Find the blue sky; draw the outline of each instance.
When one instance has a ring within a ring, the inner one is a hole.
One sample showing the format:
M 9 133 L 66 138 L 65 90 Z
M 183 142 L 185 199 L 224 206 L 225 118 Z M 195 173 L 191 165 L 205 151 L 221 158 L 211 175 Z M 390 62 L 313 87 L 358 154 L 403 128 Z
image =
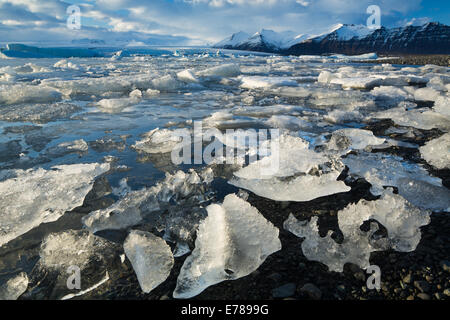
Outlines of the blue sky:
M 2 42 L 21 41 L 70 41 L 74 39 L 90 38 L 110 40 L 134 39 L 138 41 L 152 39 L 159 44 L 163 43 L 174 44 L 200 44 L 218 41 L 231 34 L 242 30 L 251 33 L 258 31 L 263 28 L 278 31 L 292 30 L 300 34 L 325 32 L 329 27 L 338 23 L 365 24 L 367 19 L 366 8 L 374 4 L 380 6 L 382 14 L 382 25 L 390 27 L 434 21 L 450 24 L 450 1 L 433 0 L 247 0 L 26 0 L 0 0 L 0 38 Z M 82 14 L 82 30 L 69 30 L 66 26 L 67 17 L 66 8 L 73 3 L 79 6 Z

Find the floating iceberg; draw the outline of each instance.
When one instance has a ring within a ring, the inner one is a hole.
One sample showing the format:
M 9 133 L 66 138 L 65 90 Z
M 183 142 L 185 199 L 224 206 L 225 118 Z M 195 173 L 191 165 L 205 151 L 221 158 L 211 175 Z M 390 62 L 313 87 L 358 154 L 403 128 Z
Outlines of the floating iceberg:
M 202 77 L 236 77 L 240 75 L 241 71 L 239 66 L 235 64 L 223 64 L 225 65 L 221 65 L 214 67 L 213 67 L 197 72 L 196 75 Z
M 150 233 L 141 231 L 132 230 L 124 242 L 124 250 L 127 257 L 130 261 L 137 276 L 140 285 L 143 292 L 148 293 L 165 281 L 170 274 L 171 271 L 174 264 L 174 258 L 171 250 L 164 240 Z
M 254 89 L 269 88 L 285 86 L 294 86 L 295 88 L 299 84 L 294 80 L 290 78 L 280 77 L 275 77 L 253 76 L 245 76 L 241 78 L 242 83 L 241 87 L 245 89 Z
M 60 48 L 56 47 L 52 48 L 44 48 L 25 45 L 23 44 L 14 43 L 12 44 L 7 44 L 5 49 L 0 52 L 7 57 L 20 58 L 60 58 L 83 57 L 101 57 L 104 55 L 92 49 L 78 48 Z
M 183 140 L 181 136 L 175 135 L 173 131 L 166 129 L 161 129 L 157 128 L 143 135 L 143 139 L 135 143 L 132 147 L 133 148 L 138 151 L 147 153 L 152 154 L 165 153 L 169 153 L 173 151 Z
M 183 299 L 194 297 L 199 294 L 208 287 L 226 280 L 234 280 L 244 277 L 256 270 L 265 260 L 268 256 L 281 249 L 281 243 L 279 239 L 279 230 L 263 217 L 258 210 L 245 201 L 233 194 L 225 197 L 223 205 L 213 204 L 207 207 L 208 217 L 200 224 L 194 250 L 184 263 L 177 281 L 177 286 L 173 294 L 174 298 Z
M 5 105 L 19 104 L 28 103 L 49 103 L 58 101 L 62 99 L 62 95 L 59 91 L 47 86 L 43 85 L 15 84 L 13 85 L 0 85 L 0 104 Z
M 14 122 L 18 121 L 40 123 L 45 123 L 66 118 L 75 113 L 81 111 L 80 107 L 74 104 L 62 102 L 57 103 L 47 104 L 37 104 L 15 105 L 2 106 L 2 111 L 0 114 L 0 120 Z
M 94 164 L 85 164 L 63 165 L 54 167 L 50 170 L 39 169 L 21 170 L 8 170 L 0 172 L 0 212 L 0 246 L 5 244 L 43 223 L 55 221 L 61 217 L 64 213 L 82 205 L 87 194 L 92 188 L 95 178 L 109 170 L 109 164 Z
M 84 153 L 88 151 L 88 144 L 82 139 L 81 139 L 73 141 L 61 143 L 54 147 L 49 148 L 46 153 L 46 155 L 53 157 L 61 157 L 68 154 L 73 153 L 83 154 Z
M 379 200 L 373 201 L 362 200 L 356 204 L 352 204 L 338 212 L 338 223 L 344 237 L 343 242 L 339 245 L 332 237 L 333 232 L 329 231 L 326 237 L 322 238 L 319 233 L 318 222 L 318 217 L 314 216 L 310 221 L 299 221 L 291 214 L 284 224 L 284 228 L 297 236 L 305 239 L 302 244 L 302 251 L 308 260 L 317 261 L 326 264 L 331 271 L 342 272 L 346 263 L 353 263 L 364 269 L 370 266 L 370 256 L 371 252 L 392 249 L 403 252 L 410 252 L 415 250 L 421 239 L 420 227 L 430 223 L 429 212 L 421 210 L 413 206 L 400 196 L 394 194 L 389 190 L 384 192 Z M 361 230 L 362 223 L 374 219 L 387 229 L 387 238 L 375 239 L 374 234 L 378 229 L 378 225 L 372 222 L 369 231 L 365 232 Z

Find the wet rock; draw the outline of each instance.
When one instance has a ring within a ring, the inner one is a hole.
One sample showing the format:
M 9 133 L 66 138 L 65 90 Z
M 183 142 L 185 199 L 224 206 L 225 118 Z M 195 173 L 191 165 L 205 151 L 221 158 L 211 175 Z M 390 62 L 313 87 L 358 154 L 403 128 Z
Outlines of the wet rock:
M 428 292 L 430 288 L 430 285 L 425 281 L 414 281 L 414 286 L 418 289 L 423 293 Z
M 424 293 L 420 293 L 416 296 L 422 300 L 430 300 L 431 298 L 428 294 Z
M 269 275 L 268 278 L 276 282 L 279 282 L 281 280 L 282 276 L 278 273 L 273 273 Z
M 293 283 L 289 283 L 277 288 L 276 288 L 272 290 L 272 296 L 275 298 L 285 298 L 290 297 L 294 295 L 296 290 L 296 285 Z
M 403 277 L 402 281 L 407 284 L 410 284 L 412 280 L 412 276 L 411 273 L 409 274 L 404 277 Z
M 450 261 L 446 260 L 442 260 L 440 264 L 443 270 L 449 272 L 450 272 Z
M 322 296 L 322 294 L 321 290 L 314 285 L 315 284 L 307 283 L 300 289 L 300 292 L 304 293 L 310 297 L 312 299 L 316 300 L 320 300 Z

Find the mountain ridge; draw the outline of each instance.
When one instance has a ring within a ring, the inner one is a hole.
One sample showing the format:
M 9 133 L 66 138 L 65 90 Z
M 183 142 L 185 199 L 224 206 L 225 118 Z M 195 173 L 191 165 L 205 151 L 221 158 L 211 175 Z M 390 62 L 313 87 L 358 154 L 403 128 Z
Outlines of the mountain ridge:
M 213 46 L 215 48 L 231 49 L 274 53 L 294 55 L 322 54 L 333 53 L 352 55 L 373 52 L 380 54 L 450 54 L 450 27 L 437 22 L 429 22 L 423 25 L 392 28 L 382 27 L 378 29 L 371 29 L 363 25 L 345 24 L 336 25 L 324 34 L 318 35 L 297 34 L 291 31 L 281 33 L 264 29 L 246 38 L 247 33 L 243 32 L 236 33 Z

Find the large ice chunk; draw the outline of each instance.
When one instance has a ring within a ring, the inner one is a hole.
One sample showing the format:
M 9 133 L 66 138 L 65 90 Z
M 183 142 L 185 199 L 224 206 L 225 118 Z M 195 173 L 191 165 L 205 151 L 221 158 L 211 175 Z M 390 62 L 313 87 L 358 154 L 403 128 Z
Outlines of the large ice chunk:
M 79 106 L 70 103 L 60 102 L 61 103 L 45 104 L 34 104 L 7 106 L 2 106 L 2 111 L 0 114 L 0 120 L 9 121 L 18 121 L 40 123 L 45 123 L 61 119 L 64 119 L 81 110 Z
M 446 131 L 450 131 L 450 122 L 448 117 L 438 112 L 433 111 L 427 108 L 423 108 L 408 110 L 405 105 L 401 105 L 398 107 L 394 108 L 384 111 L 380 111 L 372 114 L 369 118 L 386 119 L 390 119 L 399 125 L 408 127 L 412 127 L 425 130 L 430 130 L 436 128 Z
M 287 135 L 281 135 L 278 139 L 274 139 L 271 143 L 275 148 L 270 155 L 245 167 L 234 173 L 235 176 L 229 183 L 237 187 L 249 190 L 260 196 L 268 198 L 276 201 L 309 201 L 316 198 L 342 192 L 346 192 L 350 190 L 343 181 L 337 181 L 343 167 L 338 160 L 330 158 L 324 154 L 318 153 L 308 148 L 308 143 L 303 139 Z
M 150 188 L 130 192 L 123 198 L 108 208 L 95 211 L 82 218 L 83 225 L 93 232 L 110 229 L 124 229 L 136 225 L 141 222 L 144 217 L 171 206 L 171 203 L 177 203 L 181 206 L 191 207 L 207 200 L 209 196 L 204 187 L 211 183 L 213 174 L 211 169 L 206 169 L 199 174 L 193 170 L 188 173 L 179 171 L 172 175 L 167 173 L 165 179 L 154 186 Z
M 384 192 L 379 200 L 373 201 L 362 200 L 356 204 L 351 204 L 342 210 L 338 212 L 338 223 L 344 237 L 342 244 L 337 243 L 332 237 L 333 232 L 329 231 L 328 235 L 322 239 L 319 233 L 317 216 L 313 217 L 310 222 L 306 221 L 299 221 L 291 214 L 284 224 L 284 228 L 299 237 L 305 238 L 302 244 L 303 254 L 310 260 L 321 262 L 328 266 L 331 271 L 342 272 L 346 263 L 353 263 L 364 269 L 370 266 L 370 252 L 392 249 L 403 252 L 414 251 L 421 239 L 420 227 L 430 223 L 429 212 L 421 210 L 413 206 L 400 196 L 394 194 L 389 190 Z M 372 237 L 378 229 L 378 224 L 372 223 L 368 232 L 361 231 L 362 223 L 374 219 L 387 229 L 387 237 L 379 239 Z
M 36 266 L 32 271 L 31 278 L 38 282 L 33 282 L 33 286 L 37 290 L 43 290 L 39 287 L 46 284 L 41 283 L 40 279 L 44 278 L 54 285 L 47 294 L 47 299 L 67 299 L 87 293 L 96 289 L 100 286 L 105 284 L 109 279 L 108 270 L 113 270 L 119 262 L 119 256 L 122 251 L 120 246 L 105 239 L 94 235 L 86 230 L 68 230 L 60 232 L 49 234 L 42 242 L 40 250 L 40 258 Z M 80 290 L 68 288 L 68 283 L 74 284 L 69 277 L 76 274 L 77 270 L 81 273 Z
M 383 138 L 379 138 L 375 137 L 373 133 L 369 130 L 355 129 L 347 128 L 349 129 L 341 129 L 333 132 L 330 140 L 327 145 L 328 149 L 333 150 L 345 152 L 357 149 L 363 149 L 369 146 L 374 146 L 383 144 L 386 140 Z
M 294 80 L 290 78 L 282 77 L 275 77 L 253 76 L 246 76 L 241 78 L 242 83 L 240 87 L 247 89 L 255 89 L 268 88 L 288 86 L 298 86 L 298 83 Z
M 245 201 L 235 195 L 226 196 L 222 205 L 214 204 L 207 207 L 208 217 L 200 224 L 194 250 L 184 263 L 177 281 L 177 286 L 173 294 L 174 298 L 189 298 L 199 294 L 208 287 L 226 280 L 234 280 L 246 276 L 256 270 L 265 260 L 271 254 L 281 249 L 281 243 L 278 237 L 280 231 L 263 217 L 258 210 Z
M 197 76 L 204 77 L 235 77 L 239 75 L 241 73 L 239 65 L 233 64 L 223 64 L 225 65 L 221 65 L 213 67 L 197 72 Z
M 137 276 L 140 285 L 143 292 L 148 293 L 166 280 L 169 275 L 174 264 L 174 258 L 171 249 L 164 240 L 150 233 L 141 231 L 132 230 L 126 239 L 124 245 L 124 250 L 127 257 L 130 261 Z
M 41 245 L 39 265 L 49 269 L 64 270 L 64 273 L 68 267 L 75 265 L 82 269 L 98 257 L 98 261 L 106 253 L 105 251 L 111 246 L 110 242 L 85 230 L 69 230 L 61 232 L 49 234 L 43 241 Z
M 344 164 L 349 167 L 349 173 L 363 178 L 372 184 L 371 193 L 375 195 L 382 195 L 385 186 L 397 187 L 401 195 L 414 205 L 427 209 L 437 210 L 436 204 L 442 204 L 440 197 L 444 191 L 448 191 L 442 184 L 441 179 L 430 176 L 426 170 L 421 166 L 416 164 L 407 162 L 403 158 L 380 153 L 361 153 L 357 155 L 350 155 L 343 159 Z M 412 183 L 419 183 L 421 188 L 412 188 L 408 186 Z M 440 210 L 447 210 L 448 204 L 444 205 Z M 442 190 L 442 192 L 436 192 L 436 190 Z
M 88 145 L 82 138 L 78 140 L 66 142 L 61 143 L 56 146 L 52 147 L 47 150 L 46 154 L 52 157 L 59 157 L 72 153 L 76 153 L 80 154 L 84 153 L 88 151 Z
M 450 133 L 447 133 L 436 139 L 430 141 L 425 144 L 425 146 L 420 147 L 420 152 L 422 156 L 426 161 L 437 169 L 441 169 L 450 168 Z
M 132 147 L 138 151 L 143 152 L 150 154 L 165 153 L 169 153 L 173 151 L 182 141 L 182 137 L 175 135 L 173 131 L 166 129 L 161 129 L 157 128 L 147 133 L 144 134 L 142 140 L 136 142 Z
M 26 291 L 29 282 L 27 274 L 25 272 L 21 272 L 21 273 L 12 278 L 8 280 L 2 285 L 0 287 L 0 300 L 16 300 Z
M 0 85 L 0 104 L 5 105 L 27 103 L 46 103 L 59 101 L 63 95 L 59 91 L 44 85 L 15 84 L 16 85 Z
M 94 164 L 85 164 L 63 165 L 54 167 L 50 170 L 39 169 L 19 170 L 7 170 L 0 173 L 0 213 L 0 246 L 25 233 L 42 223 L 52 222 L 60 218 L 64 213 L 82 205 L 86 195 L 92 188 L 95 178 L 109 170 L 109 164 Z

